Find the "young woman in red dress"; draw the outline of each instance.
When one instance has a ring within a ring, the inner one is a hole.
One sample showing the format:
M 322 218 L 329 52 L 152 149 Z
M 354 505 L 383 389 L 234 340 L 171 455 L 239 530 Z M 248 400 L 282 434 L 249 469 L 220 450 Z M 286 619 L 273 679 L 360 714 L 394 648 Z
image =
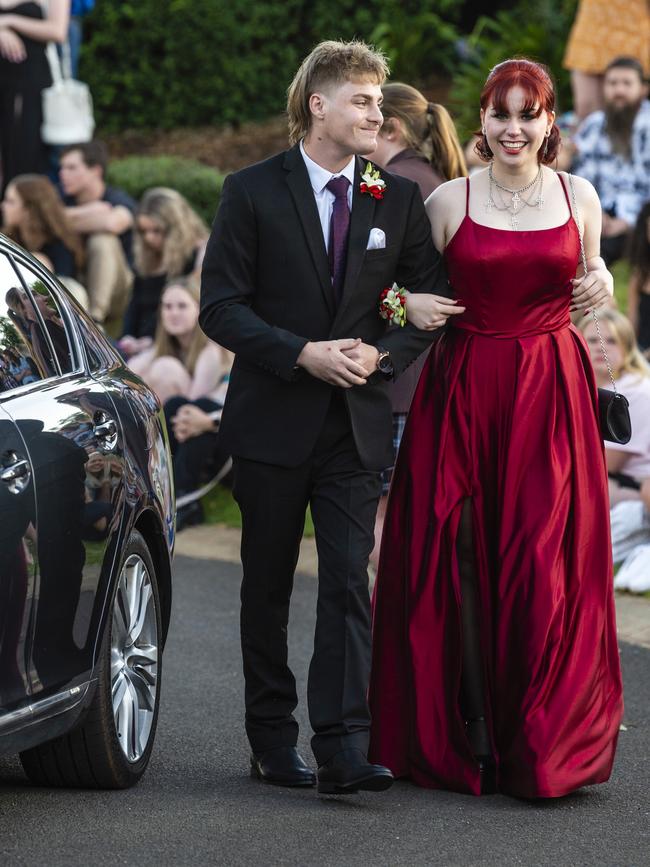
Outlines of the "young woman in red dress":
M 569 315 L 607 304 L 614 286 L 599 253 L 601 210 L 594 188 L 582 178 L 574 178 L 578 223 L 575 218 L 569 177 L 551 170 L 561 139 L 554 121 L 554 89 L 548 72 L 539 64 L 517 58 L 492 69 L 481 96 L 481 133 L 477 146 L 488 168 L 439 186 L 426 202 L 435 244 L 445 255 L 451 285 L 464 313 L 454 317 L 433 348 L 419 382 L 405 430 L 390 493 L 374 601 L 374 647 L 370 700 L 373 720 L 371 758 L 420 785 L 476 794 L 495 790 L 524 798 L 555 797 L 610 777 L 622 712 L 622 690 L 615 628 L 606 466 L 598 424 L 596 386 L 587 348 Z M 410 295 L 406 316 L 420 328 L 438 326 L 433 299 Z M 581 273 L 578 222 L 583 229 L 588 273 Z

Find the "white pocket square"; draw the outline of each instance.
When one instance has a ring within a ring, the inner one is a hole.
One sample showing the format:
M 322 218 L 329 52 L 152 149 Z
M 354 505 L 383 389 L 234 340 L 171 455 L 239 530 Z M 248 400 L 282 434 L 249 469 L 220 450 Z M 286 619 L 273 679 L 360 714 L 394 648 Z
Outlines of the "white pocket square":
M 366 250 L 382 249 L 386 247 L 386 237 L 384 231 L 375 227 L 370 230 L 367 246 Z

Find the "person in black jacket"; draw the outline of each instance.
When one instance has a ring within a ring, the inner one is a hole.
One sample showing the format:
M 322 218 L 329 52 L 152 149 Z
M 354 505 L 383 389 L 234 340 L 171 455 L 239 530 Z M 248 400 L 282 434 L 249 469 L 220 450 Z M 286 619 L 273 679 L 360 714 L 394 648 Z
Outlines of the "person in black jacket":
M 200 323 L 208 337 L 236 353 L 220 428 L 220 444 L 234 459 L 234 495 L 241 509 L 243 569 L 241 631 L 245 675 L 246 731 L 252 747 L 252 771 L 268 783 L 314 786 L 316 778 L 296 751 L 298 726 L 293 714 L 297 701 L 294 677 L 287 663 L 287 625 L 292 584 L 307 505 L 311 506 L 319 554 L 319 587 L 314 651 L 309 673 L 308 698 L 319 791 L 336 794 L 388 788 L 391 772 L 366 760 L 370 719 L 366 698 L 370 657 L 370 611 L 367 570 L 382 469 L 392 463 L 390 403 L 385 380 L 400 374 L 433 339 L 433 333 L 457 308 L 447 297 L 447 281 L 416 183 L 369 168 L 357 155 L 372 152 L 381 123 L 381 87 L 387 71 L 384 57 L 362 43 L 325 42 L 316 47 L 301 65 L 289 90 L 288 109 L 292 149 L 228 176 L 203 263 Z M 380 314 L 380 295 L 395 282 L 412 292 L 437 292 L 427 330 L 392 326 Z

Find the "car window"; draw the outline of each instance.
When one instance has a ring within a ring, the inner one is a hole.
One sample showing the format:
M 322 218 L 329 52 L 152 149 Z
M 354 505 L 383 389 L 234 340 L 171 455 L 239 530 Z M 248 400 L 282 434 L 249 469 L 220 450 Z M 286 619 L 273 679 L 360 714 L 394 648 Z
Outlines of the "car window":
M 42 332 L 34 307 L 5 255 L 0 255 L 0 393 L 5 391 L 49 377 L 53 375 L 52 360 L 49 352 L 44 356 L 38 351 L 43 342 Z
M 49 287 L 43 281 L 38 274 L 23 264 L 15 263 L 21 276 L 31 291 L 33 298 L 40 313 L 62 373 L 73 372 L 73 357 L 68 337 L 59 306 Z M 43 355 L 50 352 L 44 344 L 41 348 Z

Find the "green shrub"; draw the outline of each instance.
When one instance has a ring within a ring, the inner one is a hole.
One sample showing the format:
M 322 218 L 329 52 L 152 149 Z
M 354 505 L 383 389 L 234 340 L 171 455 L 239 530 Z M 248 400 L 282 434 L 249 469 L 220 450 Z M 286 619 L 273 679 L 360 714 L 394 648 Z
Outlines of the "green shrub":
M 209 125 L 266 116 L 281 110 L 289 73 L 297 62 L 296 45 L 300 23 L 300 0 L 261 3 L 253 0 L 137 0 L 137 2 L 99 3 L 87 20 L 79 75 L 91 86 L 99 128 L 108 132 L 129 128 L 166 128 Z
M 359 38 L 370 41 L 374 35 L 396 64 L 396 73 L 419 80 L 448 63 L 455 32 L 448 23 L 467 0 L 367 0 L 362 4 L 353 0 L 151 0 L 126 0 L 118 3 L 100 2 L 84 22 L 80 75 L 91 87 L 99 129 L 108 133 L 129 128 L 163 128 L 231 124 L 262 119 L 280 112 L 284 107 L 287 87 L 302 59 L 319 40 Z
M 453 71 L 456 58 L 456 50 L 459 34 L 454 22 L 458 19 L 463 3 L 455 0 L 418 0 L 414 3 L 410 0 L 387 0 L 381 20 L 377 23 L 370 34 L 370 41 L 384 50 L 390 60 L 392 79 L 406 82 L 416 86 L 425 86 L 432 72 Z
M 122 188 L 136 200 L 140 199 L 145 190 L 157 186 L 173 187 L 186 198 L 208 225 L 212 223 L 220 198 L 224 177 L 214 169 L 193 160 L 172 156 L 132 156 L 126 158 L 112 161 L 108 168 L 107 179 L 110 184 Z
M 538 0 L 534 5 L 527 0 L 520 0 L 513 9 L 500 11 L 492 16 L 480 16 L 465 44 L 467 55 L 454 77 L 450 98 L 450 105 L 461 139 L 468 139 L 479 125 L 479 98 L 487 75 L 492 67 L 510 57 L 523 56 L 547 64 L 556 81 L 558 114 L 571 109 L 571 92 L 568 72 L 561 65 L 568 34 L 575 15 L 577 0 Z

